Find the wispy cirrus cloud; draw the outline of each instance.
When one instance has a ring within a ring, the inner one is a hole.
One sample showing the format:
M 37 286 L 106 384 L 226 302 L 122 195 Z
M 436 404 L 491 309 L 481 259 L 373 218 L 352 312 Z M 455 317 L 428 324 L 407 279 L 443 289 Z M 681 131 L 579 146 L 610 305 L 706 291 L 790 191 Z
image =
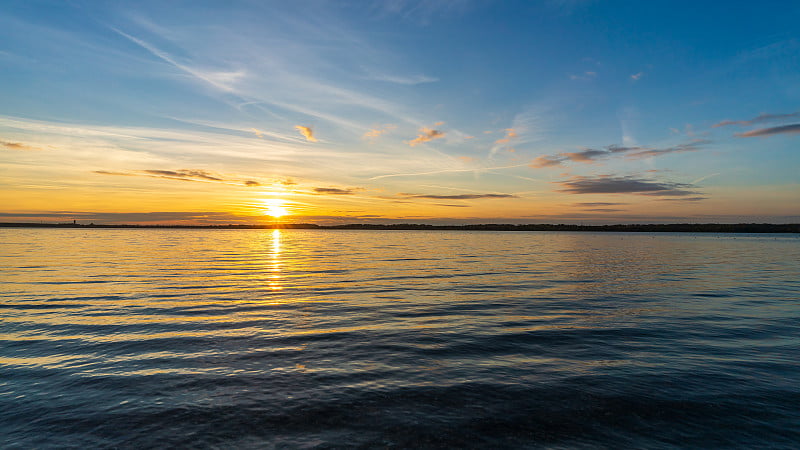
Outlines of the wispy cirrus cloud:
M 596 177 L 576 176 L 557 183 L 562 187 L 559 191 L 571 194 L 632 194 L 652 196 L 681 197 L 697 196 L 698 192 L 691 190 L 696 187 L 690 184 L 651 180 L 630 176 L 601 175 Z
M 202 182 L 230 183 L 241 184 L 248 187 L 255 187 L 263 185 L 259 182 L 254 180 L 246 180 L 230 178 L 226 178 L 222 176 L 205 170 L 197 169 L 164 170 L 162 169 L 147 169 L 138 171 L 129 172 L 98 170 L 92 172 L 96 174 L 119 176 L 142 176 L 167 179 L 179 181 Z
M 433 128 L 424 127 L 420 128 L 418 136 L 414 139 L 406 142 L 408 145 L 413 147 L 421 144 L 427 142 L 445 137 L 446 133 L 442 131 Z M 437 122 L 434 126 L 435 128 L 444 124 L 443 122 Z
M 627 203 L 611 202 L 583 202 L 579 203 L 574 203 L 573 206 L 592 208 L 593 207 L 601 207 L 612 206 L 627 205 Z
M 765 128 L 753 130 L 743 133 L 737 133 L 736 136 L 739 137 L 763 137 L 775 135 L 780 134 L 796 134 L 800 133 L 800 124 L 788 124 L 790 125 L 776 126 L 778 127 Z
M 160 177 L 188 180 L 192 181 L 196 180 L 219 181 L 223 181 L 223 179 L 217 176 L 213 175 L 209 172 L 204 170 L 196 170 L 186 169 L 174 171 L 175 170 L 161 170 L 155 169 L 153 170 L 142 170 L 143 173 Z
M 110 29 L 146 50 L 153 55 L 192 76 L 222 91 L 229 92 L 233 92 L 236 90 L 234 86 L 237 81 L 247 74 L 243 71 L 213 71 L 203 70 L 177 61 L 174 57 L 143 40 L 139 38 L 112 27 Z
M 374 2 L 372 10 L 380 16 L 388 16 L 393 15 L 423 25 L 427 25 L 436 17 L 462 14 L 469 8 L 472 2 L 468 0 L 397 0 L 393 1 L 382 1 Z
M 514 198 L 518 196 L 511 194 L 496 194 L 492 193 L 484 194 L 459 194 L 447 195 L 425 194 L 401 193 L 397 195 L 409 198 L 431 199 L 444 200 L 459 200 L 482 199 Z
M 572 80 L 590 80 L 596 78 L 597 74 L 597 72 L 593 71 L 586 71 L 581 74 L 570 74 L 569 77 Z
M 315 136 L 312 128 L 306 126 L 296 125 L 294 128 L 303 136 L 304 136 L 307 141 L 312 142 L 317 142 L 318 140 Z
M 382 73 L 372 73 L 367 77 L 371 80 L 380 81 L 404 85 L 414 85 L 437 82 L 438 78 L 421 75 L 413 75 L 407 76 Z
M 536 158 L 528 165 L 533 168 L 541 168 L 561 165 L 563 163 L 568 161 L 573 162 L 590 163 L 616 155 L 624 155 L 625 158 L 634 159 L 660 156 L 673 153 L 691 152 L 699 150 L 704 146 L 711 143 L 711 141 L 698 139 L 691 142 L 664 148 L 655 148 L 636 146 L 628 146 L 612 145 L 599 149 L 587 148 L 577 152 L 563 152 L 553 155 L 544 155 Z
M 734 125 L 747 126 L 774 121 L 793 118 L 800 117 L 800 110 L 799 112 L 780 114 L 762 114 L 752 119 L 746 120 L 726 120 L 713 125 L 711 126 L 714 128 Z
M 382 126 L 376 127 L 364 133 L 362 137 L 363 139 L 368 140 L 372 142 L 384 134 L 388 132 L 397 128 L 396 125 L 391 124 L 387 124 Z

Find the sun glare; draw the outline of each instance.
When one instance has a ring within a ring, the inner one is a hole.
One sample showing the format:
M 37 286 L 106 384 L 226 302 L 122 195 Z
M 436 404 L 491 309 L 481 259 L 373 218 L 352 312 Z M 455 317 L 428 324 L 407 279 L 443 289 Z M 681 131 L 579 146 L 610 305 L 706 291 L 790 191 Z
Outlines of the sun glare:
M 278 218 L 288 215 L 289 213 L 288 209 L 284 205 L 285 201 L 280 199 L 269 199 L 264 201 L 266 207 L 265 214 L 273 217 Z

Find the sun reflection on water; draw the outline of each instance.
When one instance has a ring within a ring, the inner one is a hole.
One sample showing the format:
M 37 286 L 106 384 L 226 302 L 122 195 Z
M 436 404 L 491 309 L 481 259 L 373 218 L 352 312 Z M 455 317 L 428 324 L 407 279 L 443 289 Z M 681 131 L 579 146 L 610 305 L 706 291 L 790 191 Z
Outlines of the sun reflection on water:
M 273 229 L 272 234 L 271 260 L 268 268 L 269 272 L 268 279 L 268 287 L 272 290 L 283 290 L 281 270 L 282 263 L 281 258 L 281 231 L 278 229 Z

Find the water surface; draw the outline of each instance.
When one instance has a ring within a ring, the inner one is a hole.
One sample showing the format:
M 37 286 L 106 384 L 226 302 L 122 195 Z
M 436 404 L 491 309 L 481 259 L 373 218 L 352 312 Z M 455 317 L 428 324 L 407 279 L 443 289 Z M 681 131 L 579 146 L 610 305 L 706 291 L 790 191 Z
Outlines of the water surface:
M 289 447 L 752 447 L 797 448 L 800 443 L 800 243 L 798 235 L 745 235 L 530 232 L 264 230 L 0 229 L 0 435 L 5 448 Z

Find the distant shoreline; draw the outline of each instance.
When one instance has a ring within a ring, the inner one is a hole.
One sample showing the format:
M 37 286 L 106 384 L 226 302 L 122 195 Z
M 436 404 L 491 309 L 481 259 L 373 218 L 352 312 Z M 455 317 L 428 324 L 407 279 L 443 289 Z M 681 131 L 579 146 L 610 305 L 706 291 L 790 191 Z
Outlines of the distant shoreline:
M 59 223 L 0 223 L 0 228 L 68 228 L 91 229 L 209 229 L 213 230 L 266 229 L 308 229 L 331 230 L 442 230 L 485 231 L 575 231 L 598 232 L 689 232 L 712 233 L 800 233 L 800 224 L 775 224 L 763 223 L 717 224 L 713 223 L 701 224 L 632 224 L 598 225 L 538 224 L 525 224 L 521 225 L 507 224 L 441 225 L 413 224 L 352 224 L 340 225 L 290 224 L 248 225 L 237 224 L 221 225 L 151 225 L 117 224 L 107 225 L 99 224 Z

